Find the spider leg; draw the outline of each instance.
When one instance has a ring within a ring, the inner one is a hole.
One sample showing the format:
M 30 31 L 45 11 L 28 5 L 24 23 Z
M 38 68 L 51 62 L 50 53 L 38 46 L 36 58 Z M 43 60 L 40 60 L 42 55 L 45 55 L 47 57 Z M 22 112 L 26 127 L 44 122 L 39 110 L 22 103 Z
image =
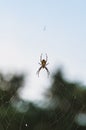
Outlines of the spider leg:
M 47 66 L 49 63 L 46 64 L 46 65 Z
M 40 57 L 40 63 L 42 60 L 42 53 Z
M 41 65 L 41 63 L 37 63 L 40 65 Z
M 48 57 L 46 52 L 46 63 L 48 61 Z
M 48 74 L 49 77 L 50 73 L 47 67 L 45 67 L 46 70 Z
M 39 78 L 39 73 L 42 68 L 42 65 L 38 70 L 37 73 Z

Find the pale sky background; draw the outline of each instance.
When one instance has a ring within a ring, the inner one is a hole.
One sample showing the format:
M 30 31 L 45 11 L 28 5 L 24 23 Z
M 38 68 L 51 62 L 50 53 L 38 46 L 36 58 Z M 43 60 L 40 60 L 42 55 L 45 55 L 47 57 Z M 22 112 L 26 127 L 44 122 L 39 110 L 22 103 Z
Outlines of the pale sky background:
M 39 79 L 36 74 L 37 69 L 41 66 L 38 65 L 40 54 L 43 53 L 43 57 L 45 57 L 45 53 L 47 53 L 49 61 L 49 63 L 48 67 L 52 76 L 53 71 L 61 65 L 64 69 L 66 77 L 71 80 L 78 80 L 82 82 L 84 84 L 86 84 L 86 0 L 31 0 L 2 0 L 4 1 L 0 1 L 0 70 L 6 73 L 7 72 L 23 72 L 25 71 L 28 75 L 26 80 L 25 89 L 22 93 L 22 96 L 31 100 L 35 100 L 41 98 L 41 93 L 43 93 L 45 87 L 45 89 L 46 89 L 50 82 L 50 78 L 47 78 L 47 76 L 46 71 L 41 70 L 40 75 Z

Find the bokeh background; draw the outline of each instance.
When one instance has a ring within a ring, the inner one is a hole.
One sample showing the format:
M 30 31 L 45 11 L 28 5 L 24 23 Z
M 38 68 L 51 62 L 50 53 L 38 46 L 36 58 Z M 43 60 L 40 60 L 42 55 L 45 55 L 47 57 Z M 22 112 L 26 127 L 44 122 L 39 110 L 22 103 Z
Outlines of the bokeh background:
M 84 0 L 75 0 L 70 1 L 66 0 L 32 0 L 14 0 L 7 0 L 0 1 L 0 130 L 10 130 L 14 129 L 19 130 L 58 130 L 86 130 L 86 55 L 86 36 L 85 38 L 86 30 L 86 7 L 85 9 L 86 1 Z M 41 53 L 43 54 L 44 59 L 47 52 L 49 65 L 47 66 L 50 72 L 50 76 L 48 78 L 46 70 L 41 70 L 39 77 L 36 73 L 40 65 L 37 63 L 39 62 Z

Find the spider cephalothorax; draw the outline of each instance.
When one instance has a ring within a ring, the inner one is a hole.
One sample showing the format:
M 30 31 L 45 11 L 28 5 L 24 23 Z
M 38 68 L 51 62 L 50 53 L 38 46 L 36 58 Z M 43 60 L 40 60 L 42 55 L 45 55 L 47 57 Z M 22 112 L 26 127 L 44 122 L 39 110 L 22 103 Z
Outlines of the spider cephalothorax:
M 47 67 L 46 66 L 50 63 L 47 63 L 48 58 L 46 53 L 46 60 L 44 59 L 42 59 L 42 55 L 41 53 L 40 59 L 40 63 L 38 63 L 42 66 L 38 69 L 37 73 L 39 77 L 39 73 L 42 68 L 44 69 L 45 68 L 49 76 L 50 73 Z

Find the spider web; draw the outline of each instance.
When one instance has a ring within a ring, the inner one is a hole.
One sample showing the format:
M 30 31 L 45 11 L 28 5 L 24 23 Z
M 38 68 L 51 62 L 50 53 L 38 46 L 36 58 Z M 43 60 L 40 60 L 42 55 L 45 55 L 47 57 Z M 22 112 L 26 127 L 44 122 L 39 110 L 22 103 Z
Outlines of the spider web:
M 63 129 L 78 129 L 80 128 L 80 124 L 77 124 L 76 121 L 76 116 L 80 113 L 84 112 L 84 110 L 86 107 L 86 106 L 83 102 L 82 96 L 81 98 L 78 94 L 80 93 L 77 93 L 79 89 L 80 85 L 76 83 L 67 82 L 67 83 L 60 81 L 59 77 L 58 76 L 57 80 L 59 79 L 58 85 L 56 86 L 57 88 L 58 94 L 57 92 L 58 96 L 53 99 L 55 100 L 52 100 L 53 95 L 51 93 L 47 93 L 50 95 L 46 95 L 51 98 L 52 102 L 51 100 L 51 103 L 48 99 L 47 105 L 48 107 L 48 102 L 50 102 L 49 104 L 49 108 L 50 106 L 51 108 L 52 104 L 59 109 L 54 108 L 53 111 L 53 119 L 52 116 L 52 109 L 49 114 L 51 118 L 47 119 L 49 120 L 48 125 L 50 127 L 45 127 L 45 122 L 43 125 L 43 120 L 40 124 L 38 128 L 37 126 L 37 129 L 55 129 L 59 128 L 60 130 Z M 60 100 L 60 105 L 58 105 L 59 102 L 57 97 L 61 97 L 59 98 Z M 86 90 L 81 89 L 80 92 L 84 91 Z M 56 96 L 55 93 L 54 94 L 54 96 Z M 44 116 L 43 116 L 41 120 L 42 120 Z M 53 127 L 58 126 L 55 128 Z M 53 91 L 55 92 L 57 90 Z M 54 88 L 54 83 L 53 86 Z M 77 87 L 78 85 L 78 89 Z M 82 85 L 81 87 L 83 87 Z M 72 92 L 73 90 L 73 94 Z M 59 110 L 60 108 L 60 112 Z M 74 92 L 75 91 L 77 92 Z
M 0 101 L 0 129 L 3 130 L 8 130 L 10 129 L 8 128 L 13 129 L 12 127 L 14 127 L 15 130 L 15 126 L 10 126 L 12 125 L 11 124 L 13 125 L 13 121 L 15 121 L 17 117 L 18 113 L 18 109 L 17 111 L 16 107 L 17 109 L 16 105 L 16 103 L 17 105 L 19 101 L 21 101 L 18 96 L 17 91 L 18 93 L 18 89 L 17 87 L 19 86 L 16 86 L 21 84 L 18 82 L 22 82 L 23 79 L 21 78 L 23 78 L 22 75 L 15 75 L 14 73 L 14 78 L 11 74 L 12 78 L 11 76 L 10 79 L 8 78 L 10 75 L 9 73 L 5 78 L 1 73 L 0 77 L 1 75 L 0 79 L 1 77 L 0 82 L 0 98 L 1 96 Z M 25 113 L 23 114 L 21 114 L 21 119 L 18 127 L 19 129 L 19 130 L 23 129 L 21 128 L 22 126 L 22 121 L 24 121 L 24 119 Z M 13 77 L 13 80 L 15 81 L 11 82 L 11 81 Z M 25 127 L 27 127 L 27 124 L 25 124 Z M 11 91 L 13 88 L 13 92 Z M 20 80 L 22 81 L 19 81 Z M 10 99 L 7 99 L 8 98 Z
M 76 96 L 75 95 L 72 97 L 72 101 L 70 105 L 69 104 L 67 100 L 68 99 L 65 99 L 65 95 L 61 94 L 61 96 L 60 94 L 61 98 L 64 98 L 63 102 L 62 100 L 63 105 L 61 109 L 64 109 L 59 112 L 56 112 L 55 115 L 55 120 L 53 121 L 51 121 L 51 126 L 53 126 L 53 128 L 56 124 L 57 125 L 57 129 L 59 125 L 60 129 L 65 129 L 69 130 L 74 129 L 72 127 L 75 123 L 75 115 L 76 115 L 73 110 L 74 108 L 73 109 L 75 101 L 76 100 Z M 84 106 L 83 104 L 82 108 L 81 106 L 79 112 L 81 112 L 83 110 Z M 78 129 L 79 127 L 79 125 L 75 126 L 74 130 Z M 66 92 L 66 88 L 64 88 L 64 94 Z M 61 88 L 62 86 L 65 87 L 64 84 L 61 84 Z M 55 100 L 55 103 L 57 103 L 57 100 Z M 64 128 L 62 127 L 60 126 L 64 126 Z
M 11 97 L 8 101 L 4 102 L 4 99 L 6 95 L 3 89 L 3 92 L 0 99 L 0 129 L 3 130 L 9 130 L 15 128 L 15 123 L 13 122 L 16 122 L 16 124 L 18 123 L 17 129 L 20 130 L 24 130 L 22 129 L 28 130 L 26 129 L 45 130 L 56 130 L 57 128 L 60 130 L 65 130 L 63 129 L 70 130 L 79 130 L 80 127 L 81 126 L 75 123 L 75 118 L 77 114 L 82 112 L 86 108 L 86 104 L 82 104 L 82 98 L 79 98 L 79 100 L 77 100 L 77 94 L 75 93 L 71 95 L 72 91 L 71 87 L 69 88 L 65 85 L 67 85 L 67 84 L 62 82 L 60 79 L 56 77 L 56 81 L 58 81 L 57 89 L 57 93 L 55 89 L 54 91 L 54 85 L 52 81 L 51 85 L 52 83 L 53 88 L 51 87 L 48 89 L 44 99 L 45 99 L 41 106 L 41 107 L 34 106 L 37 108 L 32 107 L 34 114 L 36 118 L 34 121 L 35 123 L 37 119 L 37 118 L 40 119 L 39 122 L 40 123 L 36 122 L 33 127 L 33 119 L 31 123 L 31 119 L 30 122 L 27 117 L 28 117 L 27 112 L 29 108 L 28 107 L 28 103 L 25 101 L 23 101 L 16 96 L 15 94 L 11 96 Z M 9 86 L 5 84 L 9 82 L 5 82 L 4 85 L 2 81 L 0 83 L 0 87 L 2 83 L 5 89 L 5 86 Z M 71 99 L 69 100 L 68 101 L 68 97 L 71 97 Z M 70 94 L 67 90 L 70 89 Z M 17 119 L 21 119 L 18 122 L 17 121 Z M 18 89 L 14 92 L 17 93 Z M 78 113 L 77 110 L 77 105 L 78 107 Z M 72 102 L 69 102 L 70 100 Z M 35 104 L 34 102 L 33 104 Z M 37 111 L 37 115 L 36 113 Z M 46 115 L 46 119 L 45 117 Z M 59 82 L 58 80 L 59 79 Z
M 54 78 L 56 78 L 56 80 L 54 79 L 55 80 L 53 86 L 54 87 L 56 86 L 57 87 L 54 91 L 54 88 L 51 88 L 51 90 L 53 93 L 53 95 L 52 95 L 54 99 L 55 100 L 52 100 L 57 108 L 53 110 L 58 111 L 56 112 L 55 113 L 55 120 L 53 121 L 51 121 L 51 126 L 55 126 L 55 125 L 57 126 L 56 130 L 57 128 L 62 129 L 67 129 L 65 130 L 75 129 L 73 130 L 79 129 L 80 125 L 76 123 L 76 115 L 78 115 L 78 114 L 83 112 L 84 114 L 84 108 L 85 110 L 86 106 L 83 102 L 82 95 L 81 97 L 76 93 L 78 92 L 71 92 L 74 91 L 79 91 L 77 90 L 81 88 L 78 88 L 83 86 L 81 85 L 80 87 L 80 85 L 76 83 L 72 83 L 65 80 L 64 79 L 62 75 L 62 72 L 60 71 L 59 70 L 57 75 L 54 75 Z M 84 91 L 82 88 L 80 91 L 82 90 Z M 60 108 L 60 113 L 59 111 Z

